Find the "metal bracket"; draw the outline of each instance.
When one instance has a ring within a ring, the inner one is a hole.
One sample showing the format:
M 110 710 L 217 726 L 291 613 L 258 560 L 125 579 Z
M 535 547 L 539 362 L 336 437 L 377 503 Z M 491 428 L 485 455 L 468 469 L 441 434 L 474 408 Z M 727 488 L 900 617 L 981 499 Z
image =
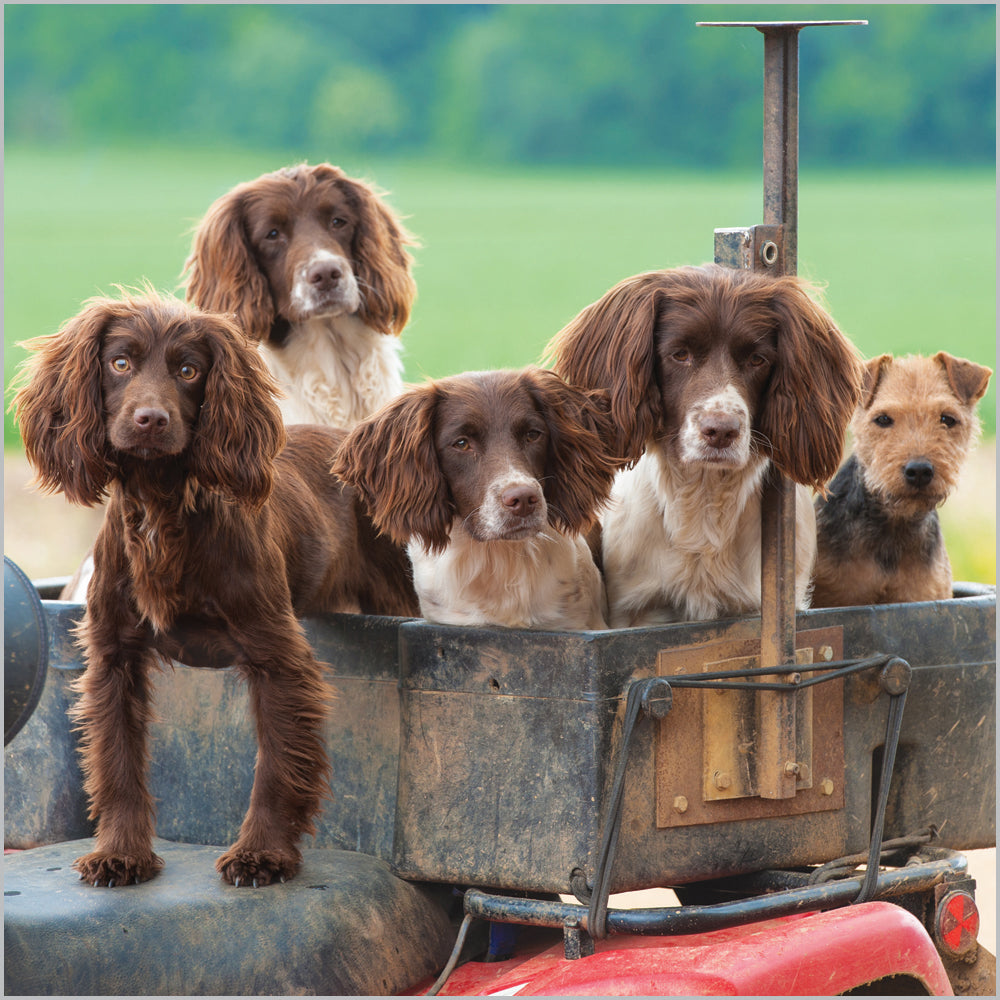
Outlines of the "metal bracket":
M 586 930 L 581 927 L 581 923 L 579 919 L 568 918 L 563 924 L 564 942 L 564 955 L 567 960 L 574 960 L 593 955 L 595 951 L 594 940 Z
M 758 271 L 771 271 L 777 274 L 783 273 L 784 253 L 784 231 L 782 226 L 755 225 L 748 227 L 715 229 L 714 256 L 715 263 L 734 269 Z
M 830 812 L 844 807 L 843 681 L 815 682 L 843 659 L 843 628 L 835 626 L 798 632 L 794 662 L 776 669 L 762 664 L 756 639 L 718 641 L 687 650 L 664 650 L 658 655 L 657 673 L 671 684 L 676 711 L 657 728 L 655 765 L 656 823 L 661 829 Z M 708 678 L 728 679 L 723 684 Z

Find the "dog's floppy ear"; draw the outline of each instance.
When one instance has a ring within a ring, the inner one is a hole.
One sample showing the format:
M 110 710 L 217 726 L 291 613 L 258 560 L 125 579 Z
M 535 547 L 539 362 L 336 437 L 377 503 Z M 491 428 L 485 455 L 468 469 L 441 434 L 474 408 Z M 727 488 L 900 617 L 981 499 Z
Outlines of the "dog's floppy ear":
M 441 552 L 447 546 L 454 509 L 438 459 L 434 436 L 434 416 L 439 394 L 437 387 L 431 384 L 410 389 L 354 428 L 341 445 L 333 466 L 333 473 L 358 491 L 376 527 L 400 545 L 404 545 L 412 538 L 417 538 L 431 551 Z
M 608 500 L 616 472 L 627 463 L 625 459 L 616 459 L 607 444 L 614 436 L 607 390 L 586 390 L 570 385 L 554 372 L 538 368 L 528 368 L 524 376 L 536 405 L 544 416 L 549 430 L 548 450 L 543 485 L 550 521 L 561 529 L 574 534 L 587 530 L 595 523 L 600 509 Z
M 195 313 L 191 319 L 212 350 L 212 364 L 206 378 L 204 398 L 189 451 L 189 470 L 203 485 L 252 510 L 260 507 L 268 500 L 273 487 L 274 459 L 285 444 L 285 429 L 274 396 L 278 388 L 254 345 L 224 316 Z
M 771 444 L 773 461 L 781 471 L 796 482 L 821 489 L 838 468 L 842 457 L 846 429 L 860 398 L 864 370 L 858 352 L 837 328 L 832 318 L 808 295 L 806 283 L 789 276 L 776 279 L 770 302 L 777 319 L 777 364 L 772 372 L 758 428 Z
M 399 335 L 408 321 L 416 293 L 416 285 L 411 273 L 412 258 L 406 250 L 406 246 L 417 246 L 418 242 L 404 227 L 373 188 L 362 182 L 348 178 L 336 168 L 326 166 L 326 170 L 336 170 L 338 184 L 351 200 L 359 214 L 352 247 L 352 262 L 361 292 L 360 318 L 371 328 L 385 334 Z
M 13 383 L 18 390 L 12 404 L 28 458 L 35 469 L 37 482 L 46 492 L 62 492 L 70 501 L 89 507 L 103 500 L 112 471 L 104 421 L 101 352 L 105 331 L 110 322 L 126 313 L 122 304 L 107 298 L 96 298 L 87 303 L 81 312 L 62 326 L 57 333 L 23 343 L 32 352 Z
M 956 397 L 966 405 L 971 405 L 981 399 L 987 389 L 992 370 L 986 367 L 964 359 L 957 358 L 945 352 L 938 352 L 933 359 L 943 367 L 950 386 Z
M 623 280 L 594 303 L 588 306 L 553 338 L 546 350 L 545 363 L 551 362 L 553 369 L 569 383 L 585 388 L 608 390 L 615 434 L 609 442 L 613 453 L 622 455 L 632 462 L 638 460 L 661 420 L 660 394 L 657 386 L 655 362 L 655 330 L 659 308 L 667 296 L 666 272 L 650 272 Z
M 276 317 L 267 279 L 261 271 L 248 244 L 245 230 L 243 185 L 214 201 L 195 232 L 190 253 L 184 267 L 187 302 L 201 310 L 233 315 L 239 328 L 254 341 L 263 341 L 268 337 Z

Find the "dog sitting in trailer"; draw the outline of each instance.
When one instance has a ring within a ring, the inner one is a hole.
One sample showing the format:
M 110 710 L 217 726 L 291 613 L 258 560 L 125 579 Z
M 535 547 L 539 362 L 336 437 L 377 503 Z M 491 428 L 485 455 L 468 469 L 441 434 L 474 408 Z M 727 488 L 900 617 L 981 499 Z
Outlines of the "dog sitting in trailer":
M 832 480 L 825 494 L 816 499 L 818 549 L 813 604 L 820 607 L 934 600 L 952 597 L 952 571 L 936 510 L 957 486 L 960 471 L 981 430 L 975 407 L 986 391 L 992 370 L 941 351 L 932 357 L 877 357 L 866 364 L 863 397 L 852 422 L 854 450 Z
M 761 495 L 772 465 L 796 483 L 795 606 L 807 607 L 815 547 L 815 518 L 808 486 L 822 487 L 841 459 L 845 430 L 860 394 L 861 358 L 802 280 L 711 266 L 647 272 L 625 280 L 583 311 L 549 344 L 555 370 L 572 384 L 610 392 L 614 432 L 608 446 L 635 464 L 618 476 L 603 523 L 602 555 L 612 628 L 755 613 L 760 607 Z
M 605 394 L 571 387 L 550 370 L 530 370 L 466 373 L 412 388 L 352 431 L 340 449 L 334 471 L 364 497 L 376 526 L 397 542 L 408 546 L 422 616 L 433 622 L 553 629 L 604 629 L 606 600 L 600 575 L 583 534 L 596 520 L 620 463 L 603 443 L 613 437 Z

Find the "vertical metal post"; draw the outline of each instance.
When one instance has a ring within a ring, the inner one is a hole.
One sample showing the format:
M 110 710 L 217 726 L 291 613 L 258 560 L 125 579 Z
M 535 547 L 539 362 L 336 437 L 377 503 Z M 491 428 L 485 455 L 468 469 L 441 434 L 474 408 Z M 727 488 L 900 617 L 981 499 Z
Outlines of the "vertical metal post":
M 764 224 L 781 226 L 781 248 L 774 270 L 794 276 L 797 266 L 798 170 L 798 26 L 764 29 L 764 112 L 763 135 Z M 789 664 L 795 660 L 795 485 L 772 465 L 763 487 L 761 520 L 761 666 Z M 796 699 L 780 692 L 761 692 L 758 737 L 759 758 L 772 765 L 758 771 L 758 795 L 779 799 L 796 795 Z
M 821 21 L 812 22 L 727 22 L 714 25 L 752 27 L 764 34 L 763 158 L 764 232 L 720 230 L 715 233 L 718 262 L 740 260 L 745 267 L 774 274 L 793 275 L 797 273 L 798 176 L 798 36 L 802 28 L 812 25 L 865 24 L 861 21 Z M 761 635 L 760 666 L 769 667 L 795 662 L 795 485 L 772 466 L 763 488 L 761 520 Z M 795 697 L 781 692 L 760 692 L 758 728 L 758 794 L 765 798 L 789 798 L 795 795 L 797 777 Z M 735 254 L 725 234 L 734 234 L 755 252 Z M 764 245 L 772 249 L 770 253 L 758 252 L 758 235 L 773 241 Z
M 758 28 L 764 35 L 763 185 L 764 189 L 763 219 L 765 225 L 781 225 L 783 234 L 783 248 L 772 270 L 784 274 L 795 274 L 797 270 L 798 170 L 798 35 L 801 25 L 763 25 Z

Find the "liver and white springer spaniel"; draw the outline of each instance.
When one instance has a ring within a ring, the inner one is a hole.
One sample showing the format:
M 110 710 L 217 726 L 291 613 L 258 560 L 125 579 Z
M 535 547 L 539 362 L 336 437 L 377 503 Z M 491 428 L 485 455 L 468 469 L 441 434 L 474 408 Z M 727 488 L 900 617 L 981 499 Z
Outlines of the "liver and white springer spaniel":
M 286 423 L 316 423 L 348 429 L 403 390 L 399 335 L 408 319 L 416 293 L 407 246 L 415 242 L 375 189 L 329 164 L 292 166 L 239 185 L 213 203 L 196 231 L 186 267 L 188 302 L 204 310 L 231 314 L 247 336 L 260 343 L 266 362 L 286 395 L 279 403 Z
M 353 430 L 342 447 L 334 470 L 364 496 L 376 525 L 395 541 L 408 545 L 421 612 L 426 619 L 441 623 L 553 629 L 597 629 L 606 627 L 602 581 L 584 536 L 609 493 L 618 463 L 604 443 L 612 436 L 605 395 L 570 386 L 552 372 L 541 369 L 466 373 L 413 388 Z
M 795 591 L 797 606 L 806 607 L 816 546 L 815 518 L 807 485 L 822 488 L 840 462 L 845 431 L 861 392 L 861 359 L 801 280 L 707 266 L 650 272 L 626 279 L 578 315 L 550 344 L 556 370 L 571 383 L 610 390 L 614 428 L 613 449 L 636 464 L 619 475 L 603 524 L 602 552 L 612 628 L 759 612 L 761 547 L 760 508 L 764 479 L 772 463 L 796 483 Z

